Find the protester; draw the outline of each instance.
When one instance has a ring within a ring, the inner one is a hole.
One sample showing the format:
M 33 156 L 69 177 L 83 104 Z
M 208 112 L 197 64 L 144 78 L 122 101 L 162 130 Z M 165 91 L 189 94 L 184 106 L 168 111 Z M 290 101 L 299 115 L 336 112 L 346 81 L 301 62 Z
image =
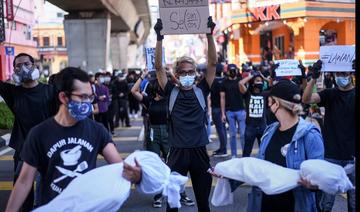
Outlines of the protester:
M 344 167 L 349 164 L 355 164 L 355 151 L 354 147 L 356 142 L 355 135 L 356 130 L 355 119 L 355 88 L 351 82 L 351 72 L 335 72 L 335 80 L 338 87 L 325 89 L 320 92 L 313 93 L 312 91 L 315 84 L 320 75 L 320 71 L 322 67 L 322 61 L 318 60 L 310 69 L 312 70 L 312 78 L 308 83 L 303 95 L 303 103 L 309 104 L 316 103 L 321 107 L 325 107 L 324 125 L 323 136 L 324 134 L 325 158 L 326 160 Z M 319 203 L 322 211 L 331 211 L 335 200 L 335 195 L 323 193 Z M 347 192 L 348 211 L 355 211 L 355 189 Z M 347 175 L 354 185 L 355 184 L 355 171 Z
M 110 97 L 109 90 L 104 84 L 105 81 L 104 74 L 98 71 L 95 75 L 95 81 L 96 79 L 95 86 L 95 91 L 96 97 L 95 95 L 98 105 L 99 109 L 99 113 L 95 115 L 95 120 L 98 122 L 103 124 L 106 129 L 110 132 L 110 129 L 108 123 L 108 116 L 107 114 L 108 108 L 110 101 Z
M 223 83 L 220 94 L 220 103 L 222 116 L 222 120 L 225 124 L 226 120 L 227 120 L 229 124 L 230 142 L 231 152 L 231 158 L 237 157 L 237 143 L 236 139 L 237 131 L 237 126 L 239 127 L 240 135 L 240 142 L 242 150 L 244 149 L 245 135 L 245 126 L 246 114 L 243 94 L 239 91 L 239 87 L 238 83 L 242 79 L 237 77 L 238 69 L 235 64 L 229 64 L 228 67 L 229 76 Z
M 225 124 L 222 120 L 221 117 L 220 95 L 222 84 L 225 80 L 225 79 L 222 75 L 224 66 L 222 64 L 218 63 L 216 66 L 216 76 L 212 85 L 210 93 L 211 103 L 211 109 L 212 119 L 214 123 L 216 129 L 220 144 L 219 148 L 213 152 L 213 156 L 216 157 L 224 157 L 228 156 L 227 151 L 227 136 Z
M 131 93 L 130 91 L 133 86 L 137 80 L 138 78 L 138 77 L 135 71 L 131 71 L 126 78 L 127 78 L 128 85 L 129 89 L 128 95 L 129 111 L 129 115 L 131 119 L 137 119 L 138 117 L 138 112 L 140 108 L 139 105 L 139 103 L 134 97 Z
M 244 96 L 246 104 L 246 115 L 245 142 L 242 157 L 249 157 L 251 154 L 254 142 L 256 138 L 260 147 L 260 140 L 262 136 L 266 126 L 266 115 L 267 97 L 263 91 L 264 81 L 262 77 L 259 72 L 253 72 L 253 74 L 250 73 L 247 77 L 239 81 L 239 87 L 240 91 Z
M 60 103 L 60 107 L 56 115 L 46 120 L 32 129 L 26 139 L 21 155 L 24 162 L 20 175 L 12 191 L 6 208 L 6 212 L 18 211 L 21 205 L 24 201 L 32 186 L 36 171 L 37 169 L 41 174 L 41 205 L 47 204 L 59 194 L 76 177 L 95 168 L 98 154 L 102 154 L 108 163 L 114 163 L 123 162 L 109 134 L 103 126 L 87 118 L 91 111 L 91 101 L 95 98 L 93 94 L 87 73 L 77 68 L 70 67 L 64 69 L 57 75 L 55 80 L 56 86 L 59 92 L 58 99 Z M 137 166 L 124 165 L 123 177 L 134 183 L 138 183 L 141 178 L 141 168 Z
M 0 81 L 0 94 L 11 111 L 14 115 L 15 119 L 10 138 L 9 146 L 15 150 L 14 157 L 14 180 L 13 178 L 14 185 L 18 178 L 23 162 L 20 152 L 22 151 L 24 142 L 27 137 L 29 132 L 33 127 L 55 114 L 57 109 L 56 98 L 56 91 L 53 86 L 44 84 L 38 81 L 40 76 L 40 71 L 35 66 L 33 56 L 23 53 L 21 53 L 15 56 L 13 63 L 14 72 L 13 77 L 16 85 Z M 29 195 L 24 202 L 22 210 L 27 211 L 31 211 L 33 207 L 34 197 L 33 187 L 30 189 Z
M 186 176 L 189 170 L 191 178 L 197 204 L 198 211 L 205 212 L 210 211 L 209 204 L 209 197 L 211 188 L 212 176 L 206 171 L 211 167 L 209 163 L 209 159 L 206 148 L 208 140 L 205 123 L 206 123 L 206 99 L 215 77 L 215 71 L 217 59 L 216 56 L 216 50 L 212 34 L 215 26 L 215 24 L 210 16 L 208 19 L 208 26 L 212 31 L 206 35 L 208 43 L 208 53 L 207 70 L 205 75 L 205 79 L 198 84 L 194 85 L 195 80 L 196 68 L 195 62 L 192 58 L 184 56 L 177 60 L 174 67 L 175 75 L 180 82 L 180 86 L 176 86 L 169 81 L 166 75 L 166 71 L 162 66 L 162 41 L 164 36 L 160 34 L 162 27 L 161 19 L 158 20 L 154 28 L 157 34 L 156 53 L 155 64 L 158 81 L 160 86 L 164 91 L 167 98 L 169 98 L 169 139 L 170 151 L 167 159 L 167 163 L 172 170 Z M 166 211 L 177 211 L 177 208 L 169 208 L 169 205 Z
M 258 158 L 289 168 L 296 169 L 300 169 L 301 162 L 308 159 L 322 159 L 324 156 L 324 150 L 322 137 L 319 129 L 312 124 L 302 119 L 298 114 L 301 110 L 301 99 L 299 87 L 294 83 L 288 80 L 282 80 L 273 86 L 269 93 L 268 104 L 271 110 L 279 121 L 274 123 L 267 127 L 262 138 L 259 151 Z M 258 187 L 253 187 L 249 199 L 247 211 L 251 212 L 260 211 L 308 211 L 306 212 L 316 211 L 315 194 L 311 189 L 316 189 L 310 183 L 303 179 L 299 183 L 304 186 L 297 187 L 292 190 L 276 195 L 267 195 L 261 191 Z
M 153 152 L 157 154 L 165 160 L 169 150 L 168 141 L 167 111 L 168 103 L 156 80 L 152 81 L 147 87 L 147 95 L 140 94 L 140 85 L 142 81 L 148 73 L 147 71 L 144 71 L 132 88 L 131 92 L 136 99 L 147 109 L 149 116 L 149 120 L 150 124 L 149 129 L 150 131 L 148 139 L 146 144 L 147 150 Z M 163 198 L 161 193 L 154 196 L 153 207 L 156 208 L 161 208 Z
M 115 118 L 115 125 L 113 126 L 118 127 L 119 125 L 120 120 L 121 122 L 122 127 L 131 127 L 130 123 L 128 107 L 129 104 L 128 99 L 128 93 L 130 92 L 128 83 L 126 79 L 126 75 L 123 73 L 119 73 L 117 76 L 117 81 L 116 79 L 115 84 L 119 93 L 118 96 L 119 106 L 119 110 Z
M 114 129 L 114 118 L 118 109 L 119 105 L 118 107 L 117 95 L 118 95 L 117 91 L 117 87 L 114 85 L 111 73 L 110 72 L 106 72 L 104 76 L 104 85 L 108 88 L 109 92 L 109 100 L 107 114 L 107 126 L 109 126 L 110 131 L 113 136 L 115 134 Z

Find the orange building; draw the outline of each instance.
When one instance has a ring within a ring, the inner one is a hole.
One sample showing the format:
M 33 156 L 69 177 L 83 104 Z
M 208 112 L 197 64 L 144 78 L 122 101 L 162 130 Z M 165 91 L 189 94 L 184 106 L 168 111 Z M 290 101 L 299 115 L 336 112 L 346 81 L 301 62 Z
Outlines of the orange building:
M 260 63 L 263 59 L 264 49 L 268 48 L 273 51 L 272 59 L 277 59 L 294 58 L 303 60 L 304 64 L 310 64 L 319 58 L 319 50 L 321 45 L 355 45 L 355 2 L 352 0 L 344 0 L 331 2 L 327 1 L 281 0 L 250 0 L 248 1 L 238 1 L 237 5 L 231 4 L 232 8 L 223 14 L 230 16 L 230 21 L 225 17 L 217 17 L 222 25 L 223 32 L 228 38 L 229 42 L 227 51 L 229 63 L 233 63 L 240 64 L 250 60 L 255 63 Z

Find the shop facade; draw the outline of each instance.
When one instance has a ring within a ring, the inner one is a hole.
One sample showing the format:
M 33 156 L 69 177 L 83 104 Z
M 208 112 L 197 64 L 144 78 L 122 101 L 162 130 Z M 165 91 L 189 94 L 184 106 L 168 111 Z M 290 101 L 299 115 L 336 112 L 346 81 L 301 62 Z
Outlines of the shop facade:
M 351 0 L 347 2 L 301 1 L 288 0 L 276 1 L 259 1 L 253 0 L 253 1 L 242 4 L 240 8 L 232 11 L 230 24 L 223 29 L 229 38 L 228 51 L 228 62 L 239 64 L 249 61 L 258 64 L 267 59 L 285 59 L 289 58 L 302 60 L 305 65 L 311 64 L 319 58 L 319 50 L 321 45 L 355 45 L 355 2 Z

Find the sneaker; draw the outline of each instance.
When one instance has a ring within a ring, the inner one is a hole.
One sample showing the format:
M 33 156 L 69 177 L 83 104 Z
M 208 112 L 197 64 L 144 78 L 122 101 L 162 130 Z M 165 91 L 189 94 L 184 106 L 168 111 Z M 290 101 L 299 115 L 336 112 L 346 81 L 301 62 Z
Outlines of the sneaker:
M 237 158 L 237 156 L 236 155 L 232 155 L 231 158 L 232 159 Z
M 214 153 L 213 156 L 216 157 L 227 157 L 228 155 L 226 151 L 224 152 L 219 152 L 221 151 Z
M 195 204 L 193 200 L 192 201 L 189 197 L 188 198 L 186 194 L 181 194 L 181 196 L 180 200 L 181 204 L 183 204 L 187 206 L 194 206 Z
M 153 207 L 156 208 L 161 208 L 162 206 L 162 197 L 159 198 L 154 200 L 153 203 Z

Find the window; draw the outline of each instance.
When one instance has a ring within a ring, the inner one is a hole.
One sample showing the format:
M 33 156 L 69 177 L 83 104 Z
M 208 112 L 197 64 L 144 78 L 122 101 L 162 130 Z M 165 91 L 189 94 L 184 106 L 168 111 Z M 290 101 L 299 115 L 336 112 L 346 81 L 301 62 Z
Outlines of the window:
M 50 44 L 50 38 L 48 37 L 43 37 L 43 46 L 48 47 Z
M 277 53 L 279 58 L 275 58 L 278 59 L 279 59 L 283 57 L 284 55 L 284 50 L 285 52 L 284 45 L 284 36 L 277 36 L 279 37 L 275 37 L 275 42 L 274 42 L 275 44 L 274 49 L 274 53 Z M 275 48 L 276 46 L 277 48 L 277 49 Z
M 36 45 L 39 46 L 39 41 L 38 37 L 33 37 L 33 41 L 36 42 Z
M 63 42 L 62 37 L 57 37 L 57 46 L 63 46 Z
M 64 17 L 64 14 L 60 12 L 58 12 L 57 15 L 58 18 L 60 18 Z

